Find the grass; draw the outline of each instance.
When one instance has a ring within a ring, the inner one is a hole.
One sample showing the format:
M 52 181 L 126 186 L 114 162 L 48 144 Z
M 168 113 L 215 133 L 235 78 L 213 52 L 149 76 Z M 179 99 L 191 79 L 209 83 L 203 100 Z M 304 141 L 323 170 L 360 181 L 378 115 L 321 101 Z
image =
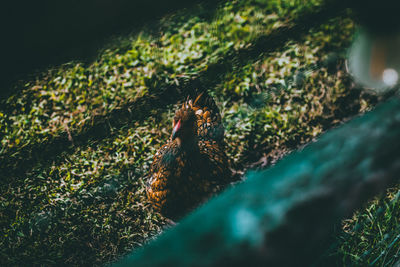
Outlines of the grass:
M 195 15 L 189 17 L 182 13 L 167 19 L 160 27 L 162 36 L 155 36 L 143 31 L 133 38 L 122 41 L 120 46 L 106 50 L 100 55 L 98 60 L 89 66 L 78 64 L 70 64 L 53 70 L 33 84 L 28 82 L 25 89 L 5 101 L 0 118 L 1 126 L 2 148 L 0 158 L 3 162 L 0 170 L 10 177 L 24 172 L 39 161 L 46 161 L 49 155 L 57 155 L 76 143 L 85 143 L 92 137 L 102 138 L 111 134 L 114 127 L 119 128 L 144 112 L 136 106 L 143 104 L 149 108 L 159 103 L 150 100 L 152 96 L 161 92 L 166 88 L 180 86 L 179 90 L 187 91 L 186 81 L 199 77 L 202 84 L 213 88 L 219 79 L 214 74 L 222 71 L 211 71 L 232 64 L 232 51 L 243 51 L 243 47 L 265 34 L 277 32 L 277 28 L 300 17 L 312 7 L 318 6 L 319 2 L 310 2 L 300 8 L 287 10 L 279 8 L 280 2 L 264 4 L 257 1 L 257 7 L 237 1 L 217 9 L 213 21 L 204 16 L 204 9 L 194 10 Z M 121 110 L 126 114 L 131 112 L 131 108 L 136 108 L 136 113 L 131 116 L 122 116 L 126 119 L 121 124 L 120 119 Z M 296 1 L 283 3 L 292 7 Z M 170 89 L 159 100 L 172 93 Z M 275 10 L 278 14 L 264 16 Z M 71 140 L 70 136 L 75 136 L 75 143 Z M 111 125 L 114 121 L 118 121 L 116 125 Z M 203 54 L 198 59 L 195 55 Z M 280 41 L 275 46 L 284 43 Z
M 255 42 L 258 37 L 268 34 L 322 3 L 321 1 L 255 1 L 235 1 L 221 5 L 210 18 L 209 12 L 200 6 L 188 12 L 184 11 L 163 18 L 159 24 L 160 34 L 143 31 L 103 51 L 96 61 L 88 65 L 74 62 L 51 69 L 33 81 L 27 81 L 21 90 L 6 100 L 0 108 L 0 135 L 2 148 L 0 153 L 11 163 L 20 161 L 36 147 L 60 136 L 67 136 L 69 144 L 55 154 L 45 155 L 46 161 L 33 160 L 31 165 L 8 177 L 1 177 L 0 190 L 0 265 L 101 265 L 142 244 L 162 231 L 166 223 L 163 217 L 152 210 L 145 197 L 144 186 L 149 165 L 155 152 L 167 139 L 171 130 L 171 118 L 176 106 L 173 100 L 163 108 L 154 107 L 145 118 L 124 121 L 116 127 L 110 122 L 111 130 L 97 138 L 89 138 L 79 143 L 74 138 L 105 116 L 131 103 L 137 103 L 154 95 L 162 88 L 197 77 L 218 60 Z M 379 98 L 354 86 L 344 67 L 346 52 L 355 29 L 353 21 L 347 15 L 328 22 L 312 30 L 297 41 L 289 41 L 280 49 L 250 61 L 231 71 L 219 73 L 219 82 L 209 89 L 220 107 L 226 129 L 227 151 L 239 173 L 251 167 L 266 167 L 290 151 L 316 138 L 323 132 L 351 117 L 371 109 L 378 102 Z M 374 202 L 345 223 L 343 232 L 337 235 L 341 241 L 337 255 L 345 264 L 371 263 L 382 250 L 388 252 L 377 261 L 389 263 L 388 257 L 397 254 L 398 242 L 389 248 L 394 239 L 397 222 L 395 208 L 385 209 L 384 219 L 374 213 L 385 201 Z M 379 227 L 368 225 L 369 232 L 355 232 L 350 229 L 360 221 L 365 221 L 369 212 L 379 219 Z M 363 251 L 378 243 L 380 247 L 362 258 Z M 375 235 L 379 229 L 383 235 Z
M 27 82 L 21 92 L 9 98 L 2 106 L 1 121 L 2 153 L 6 153 L 10 148 L 25 146 L 33 142 L 44 142 L 47 138 L 64 132 L 66 127 L 72 132 L 78 131 L 88 119 L 96 115 L 105 114 L 129 101 L 133 100 L 148 93 L 150 83 L 155 79 L 164 79 L 163 84 L 174 83 L 177 76 L 185 76 L 189 77 L 205 68 L 212 62 L 230 51 L 244 46 L 258 35 L 267 33 L 281 24 L 295 12 L 280 10 L 278 2 L 266 5 L 262 11 L 252 5 L 236 2 L 222 7 L 211 22 L 199 16 L 188 17 L 186 21 L 179 17 L 166 18 L 161 27 L 164 34 L 160 36 L 156 36 L 143 32 L 123 42 L 130 44 L 124 47 L 105 50 L 93 64 L 86 66 L 79 63 L 72 63 L 50 70 L 43 79 Z M 274 8 L 278 10 L 281 16 L 266 16 L 264 12 L 273 12 Z M 311 1 L 308 7 L 312 7 L 318 1 Z
M 400 211 L 400 192 L 398 187 L 389 189 L 386 193 L 366 204 L 364 208 L 358 211 L 350 218 L 343 221 L 343 229 L 338 236 L 338 249 L 336 254 L 340 255 L 340 262 L 344 265 L 355 265 L 364 266 L 368 265 L 375 266 L 393 266 L 399 261 L 400 241 L 400 229 L 399 225 Z

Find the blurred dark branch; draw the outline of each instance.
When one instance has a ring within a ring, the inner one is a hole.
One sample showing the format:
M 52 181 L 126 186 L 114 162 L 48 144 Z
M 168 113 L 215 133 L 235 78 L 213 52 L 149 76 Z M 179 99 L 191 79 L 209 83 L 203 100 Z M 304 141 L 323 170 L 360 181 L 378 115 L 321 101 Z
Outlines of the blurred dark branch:
M 4 177 L 0 181 L 7 184 L 7 178 L 12 179 L 23 174 L 38 163 L 45 164 L 54 160 L 61 152 L 74 150 L 69 140 L 73 139 L 76 146 L 85 145 L 89 140 L 96 141 L 111 135 L 114 131 L 133 121 L 140 121 L 149 117 L 153 111 L 160 113 L 170 105 L 182 100 L 199 88 L 213 88 L 222 80 L 225 74 L 233 71 L 250 62 L 258 59 L 261 55 L 284 47 L 285 43 L 290 40 L 298 41 L 312 29 L 342 14 L 345 8 L 340 5 L 329 3 L 310 13 L 303 14 L 289 22 L 284 26 L 278 28 L 268 35 L 262 36 L 251 45 L 237 51 L 233 51 L 193 77 L 178 78 L 176 83 L 166 84 L 155 81 L 153 85 L 149 85 L 149 94 L 117 108 L 106 115 L 92 117 L 80 128 L 74 131 L 70 131 L 70 137 L 66 131 L 45 141 L 27 145 L 22 148 L 17 147 L 0 156 L 0 172 Z
M 248 173 L 248 180 L 223 193 L 184 219 L 174 228 L 166 232 L 153 242 L 118 262 L 115 266 L 309 266 L 321 252 L 327 249 L 335 225 L 372 197 L 397 181 L 400 168 L 400 99 L 395 98 L 375 108 L 376 110 L 352 121 L 322 136 L 318 141 L 287 157 L 270 169 L 264 171 Z

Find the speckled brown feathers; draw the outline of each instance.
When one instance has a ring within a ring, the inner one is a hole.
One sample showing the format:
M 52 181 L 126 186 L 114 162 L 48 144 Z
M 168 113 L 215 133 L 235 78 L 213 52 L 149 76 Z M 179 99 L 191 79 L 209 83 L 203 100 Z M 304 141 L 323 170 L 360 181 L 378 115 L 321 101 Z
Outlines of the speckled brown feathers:
M 201 92 L 196 98 L 193 102 L 190 100 L 186 101 L 186 105 L 190 107 L 194 110 L 197 117 L 197 121 L 198 133 L 199 139 L 204 140 L 213 140 L 222 144 L 224 136 L 224 128 L 222 124 L 219 110 L 214 101 L 206 92 Z
M 167 217 L 177 219 L 193 209 L 198 205 L 206 200 L 214 193 L 225 187 L 231 180 L 231 173 L 228 160 L 223 150 L 223 129 L 218 108 L 212 98 L 203 93 L 194 100 L 187 100 L 175 115 L 173 125 L 173 132 L 169 141 L 155 154 L 153 163 L 150 170 L 147 192 L 148 197 L 155 207 Z

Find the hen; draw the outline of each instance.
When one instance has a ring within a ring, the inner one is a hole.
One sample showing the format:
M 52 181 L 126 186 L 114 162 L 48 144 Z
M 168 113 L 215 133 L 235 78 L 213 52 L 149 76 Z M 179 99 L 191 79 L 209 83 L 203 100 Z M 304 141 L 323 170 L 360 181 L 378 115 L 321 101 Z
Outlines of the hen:
M 197 96 L 194 101 L 188 99 L 176 113 L 173 122 L 173 129 L 171 137 L 165 145 L 155 154 L 153 163 L 150 170 L 147 191 L 147 195 L 153 206 L 165 216 L 172 219 L 178 219 L 206 200 L 214 193 L 220 190 L 231 181 L 231 173 L 228 160 L 223 149 L 223 143 L 224 131 L 219 111 L 213 99 L 204 92 Z

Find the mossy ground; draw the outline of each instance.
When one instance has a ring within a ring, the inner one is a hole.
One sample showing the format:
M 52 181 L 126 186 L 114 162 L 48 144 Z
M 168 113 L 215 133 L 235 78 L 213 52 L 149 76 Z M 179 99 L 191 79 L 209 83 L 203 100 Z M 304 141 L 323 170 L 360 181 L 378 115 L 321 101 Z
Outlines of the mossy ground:
M 154 153 L 168 138 L 175 104 L 164 110 L 153 110 L 146 120 L 128 122 L 100 140 L 94 139 L 50 157 L 47 162 L 37 161 L 32 168 L 23 169 L 23 175 L 4 178 L 0 190 L 0 265 L 99 265 L 110 261 L 145 242 L 162 231 L 166 224 L 165 218 L 152 210 L 143 193 L 146 175 Z M 177 83 L 177 78 L 198 76 L 211 64 L 233 51 L 244 48 L 260 36 L 268 34 L 317 6 L 323 1 L 255 1 L 235 1 L 221 5 L 217 10 L 207 11 L 201 6 L 165 17 L 158 23 L 159 31 L 144 30 L 101 52 L 97 60 L 90 64 L 74 62 L 48 70 L 35 80 L 27 81 L 21 89 L 3 102 L 0 108 L 0 120 L 1 154 L 20 159 L 25 155 L 19 151 L 65 133 L 72 133 L 70 140 L 93 120 L 118 108 L 129 102 L 154 93 L 150 88 Z M 268 166 L 287 153 L 311 141 L 330 128 L 372 108 L 380 98 L 355 86 L 345 70 L 346 49 L 350 45 L 355 28 L 353 20 L 346 15 L 325 23 L 306 33 L 300 41 L 288 41 L 286 45 L 227 73 L 219 73 L 221 80 L 214 88 L 208 88 L 220 107 L 226 131 L 227 152 L 239 173 L 251 168 Z M 338 250 L 334 252 L 338 261 L 348 264 L 372 263 L 393 264 L 400 247 L 398 240 L 398 198 L 391 192 L 388 197 L 374 201 L 343 223 L 343 231 L 338 231 Z

